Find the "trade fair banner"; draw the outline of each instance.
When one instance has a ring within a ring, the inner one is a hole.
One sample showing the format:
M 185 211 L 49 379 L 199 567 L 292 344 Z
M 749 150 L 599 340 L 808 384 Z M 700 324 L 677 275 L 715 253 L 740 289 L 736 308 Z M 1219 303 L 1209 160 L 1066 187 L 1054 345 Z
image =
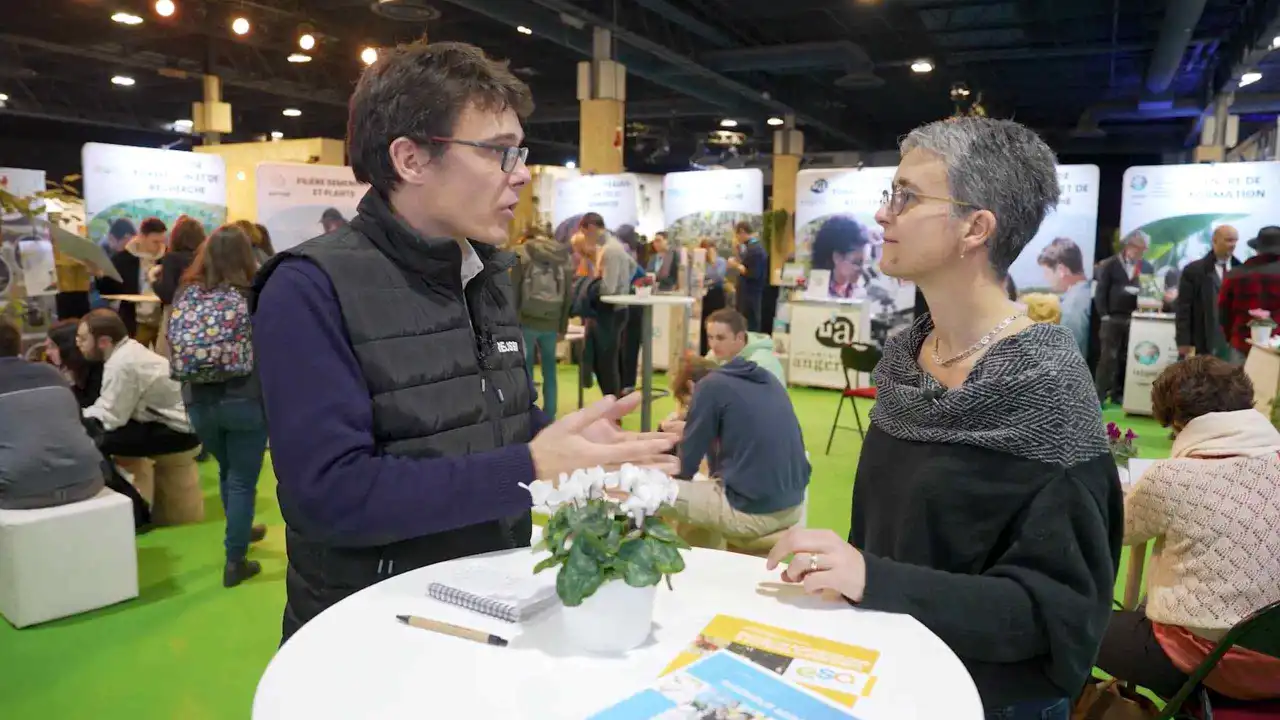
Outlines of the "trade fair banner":
M 638 181 L 635 175 L 629 174 L 614 175 L 586 175 L 556 181 L 552 220 L 557 237 L 570 236 L 583 215 L 589 212 L 600 213 L 608 230 L 615 231 L 622 225 L 629 225 L 634 228 L 639 224 L 638 202 Z
M 711 170 L 670 173 L 665 176 L 662 202 L 666 227 L 671 240 L 679 247 L 697 247 L 703 238 L 715 241 L 720 258 L 734 255 L 734 225 L 740 221 L 747 221 L 759 232 L 764 209 L 763 188 L 763 173 L 758 169 L 737 169 L 733 170 Z
M 664 214 L 663 197 L 664 179 L 662 175 L 636 174 L 638 182 L 638 219 L 637 230 L 645 237 L 651 239 L 656 233 L 664 230 L 666 226 L 666 219 Z
M 0 314 L 9 314 L 21 324 L 24 334 L 28 335 L 46 330 L 52 318 L 53 305 L 51 296 L 57 292 L 53 260 L 53 247 L 50 241 L 46 224 L 35 222 L 18 212 L 0 215 Z M 28 198 L 46 189 L 46 173 L 42 170 L 15 168 L 0 168 L 0 189 L 18 198 Z M 16 308 L 8 308 L 11 301 L 20 302 Z
M 1067 291 L 1054 268 L 1045 266 L 1041 261 L 1056 262 L 1050 259 L 1069 255 L 1073 265 L 1075 251 L 1079 252 L 1085 282 L 1092 278 L 1097 232 L 1099 197 L 1100 171 L 1097 165 L 1058 165 L 1057 170 L 1061 195 L 1056 209 L 1048 214 L 1037 232 L 1010 268 L 1010 275 L 1020 293 L 1033 292 L 1048 292 L 1060 294 Z M 1072 276 L 1076 268 L 1070 268 Z M 1052 245 L 1052 251 L 1045 255 Z
M 1254 237 L 1262 227 L 1277 224 L 1275 205 L 1280 196 L 1280 162 L 1235 162 L 1222 163 L 1131 167 L 1124 174 L 1121 210 L 1121 237 L 1139 229 L 1151 239 L 1146 258 L 1168 287 L 1176 287 L 1177 272 L 1188 263 L 1205 256 L 1210 250 L 1212 234 L 1220 225 L 1231 225 L 1238 230 L 1241 241 L 1236 254 L 1242 259 L 1254 254 L 1245 241 Z
M 258 221 L 268 229 L 276 252 L 286 250 L 345 225 L 355 215 L 359 203 L 369 186 L 356 181 L 351 167 L 289 163 L 258 163 L 256 170 L 256 184 Z
M 130 220 L 136 226 L 148 217 L 157 217 L 171 227 L 183 215 L 199 221 L 209 233 L 227 221 L 226 176 L 224 159 L 217 155 L 87 142 L 82 149 L 83 182 L 89 238 L 99 240 L 105 237 L 112 222 L 121 218 Z

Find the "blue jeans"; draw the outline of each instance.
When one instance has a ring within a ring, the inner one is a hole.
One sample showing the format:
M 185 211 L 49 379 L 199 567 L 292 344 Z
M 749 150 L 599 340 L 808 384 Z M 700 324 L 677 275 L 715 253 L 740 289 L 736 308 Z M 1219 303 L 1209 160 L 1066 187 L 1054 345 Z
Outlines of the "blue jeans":
M 987 710 L 985 716 L 987 720 L 1069 720 L 1071 712 L 1071 702 L 1067 697 L 1054 700 L 1040 701 L 1030 701 L 1007 707 Z
M 559 333 L 552 331 L 538 331 L 525 327 L 523 331 L 526 356 L 526 364 L 532 374 L 536 347 L 541 357 L 543 411 L 552 419 L 556 418 L 557 395 L 556 348 Z
M 256 490 L 268 437 L 265 416 L 258 400 L 243 398 L 225 397 L 215 402 L 194 402 L 187 408 L 190 419 L 204 447 L 212 454 L 219 464 L 219 490 L 226 517 L 225 549 L 227 561 L 241 560 L 247 555 L 253 521 Z

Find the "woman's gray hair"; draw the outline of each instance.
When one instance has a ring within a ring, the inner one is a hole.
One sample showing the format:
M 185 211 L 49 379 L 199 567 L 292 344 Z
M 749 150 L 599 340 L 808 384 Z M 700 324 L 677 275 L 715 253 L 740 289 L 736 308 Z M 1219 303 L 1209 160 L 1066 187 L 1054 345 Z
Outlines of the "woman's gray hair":
M 952 199 L 995 214 L 996 228 L 987 245 L 990 262 L 999 276 L 1003 276 L 1038 230 L 1049 210 L 1056 207 L 1060 194 L 1054 153 L 1035 132 L 1015 122 L 988 118 L 961 117 L 931 123 L 912 130 L 900 143 L 901 155 L 918 148 L 937 154 L 946 165 L 949 189 Z M 972 212 L 972 208 L 958 205 L 953 208 L 957 216 Z

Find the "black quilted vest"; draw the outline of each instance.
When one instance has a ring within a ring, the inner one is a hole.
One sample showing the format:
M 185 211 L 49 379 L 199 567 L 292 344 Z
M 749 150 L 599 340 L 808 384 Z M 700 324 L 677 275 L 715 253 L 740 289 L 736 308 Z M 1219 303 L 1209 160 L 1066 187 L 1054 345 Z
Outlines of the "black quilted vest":
M 330 277 L 339 301 L 347 334 L 364 376 L 372 404 L 375 442 L 380 453 L 422 458 L 465 455 L 531 440 L 531 391 L 508 271 L 516 256 L 479 243 L 472 244 L 485 266 L 463 289 L 461 278 L 462 251 L 453 239 L 423 239 L 393 214 L 383 199 L 372 189 L 361 201 L 358 214 L 348 227 L 317 238 L 277 255 L 260 272 L 254 284 L 260 289 L 283 257 L 305 257 L 317 265 Z M 331 604 L 388 576 L 454 558 L 529 545 L 531 525 L 528 514 L 502 522 L 496 521 L 376 547 L 338 549 L 291 531 L 287 532 L 289 564 L 284 638 Z M 287 497 L 280 497 L 287 518 Z

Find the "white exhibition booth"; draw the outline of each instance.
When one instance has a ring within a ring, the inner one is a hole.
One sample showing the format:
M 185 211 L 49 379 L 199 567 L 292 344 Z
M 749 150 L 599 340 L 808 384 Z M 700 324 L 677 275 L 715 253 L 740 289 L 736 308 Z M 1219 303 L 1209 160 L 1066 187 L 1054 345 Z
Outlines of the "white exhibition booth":
M 271 236 L 274 248 L 277 252 L 291 248 L 331 230 L 337 224 L 348 221 L 355 216 L 358 205 L 369 186 L 355 181 L 352 167 L 293 163 L 264 163 L 256 167 L 256 204 L 259 223 L 266 227 Z
M 1178 275 L 1185 265 L 1210 253 L 1213 230 L 1222 225 L 1235 226 L 1242 241 L 1254 237 L 1261 228 L 1275 223 L 1273 203 L 1280 194 L 1280 164 L 1272 161 L 1131 167 L 1124 174 L 1121 210 L 1121 237 L 1139 229 L 1151 238 L 1146 258 L 1152 265 L 1158 282 L 1167 288 L 1176 288 Z M 1137 312 L 1132 319 L 1126 367 L 1124 409 L 1127 413 L 1149 415 L 1151 411 L 1150 385 L 1162 370 L 1178 358 L 1171 313 Z M 1241 260 L 1254 253 L 1243 241 L 1235 253 Z

